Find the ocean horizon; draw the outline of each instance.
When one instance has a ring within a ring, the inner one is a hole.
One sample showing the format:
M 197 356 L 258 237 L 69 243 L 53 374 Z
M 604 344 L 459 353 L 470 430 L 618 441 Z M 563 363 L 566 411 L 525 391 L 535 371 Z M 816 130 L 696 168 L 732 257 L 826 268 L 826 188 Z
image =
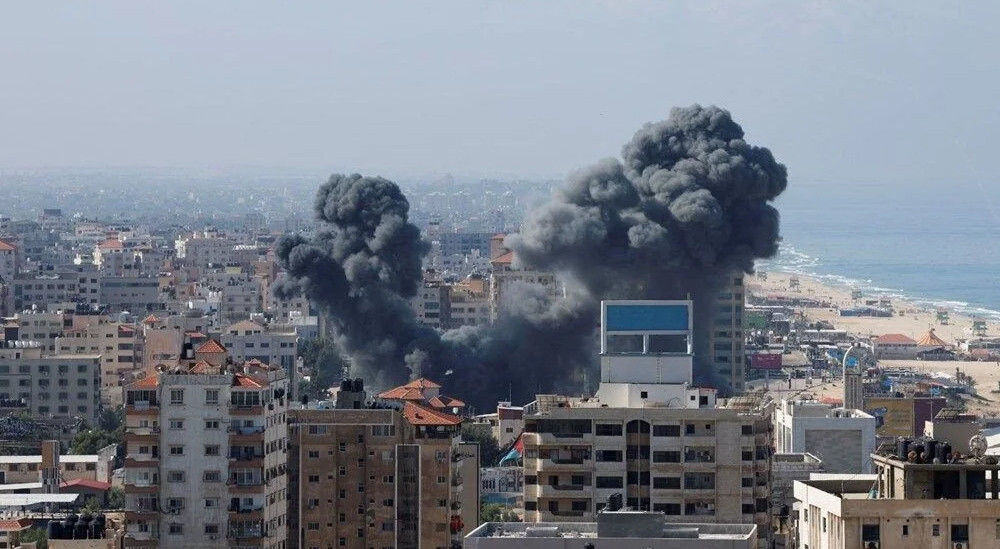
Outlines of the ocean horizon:
M 777 257 L 756 262 L 756 270 L 794 273 L 815 278 L 833 286 L 859 289 L 871 295 L 885 295 L 905 299 L 922 306 L 946 308 L 954 312 L 1000 322 L 1000 255 L 995 252 L 1000 229 L 1000 189 L 984 184 L 940 185 L 799 183 L 790 183 L 788 189 L 775 203 L 781 214 L 782 241 Z

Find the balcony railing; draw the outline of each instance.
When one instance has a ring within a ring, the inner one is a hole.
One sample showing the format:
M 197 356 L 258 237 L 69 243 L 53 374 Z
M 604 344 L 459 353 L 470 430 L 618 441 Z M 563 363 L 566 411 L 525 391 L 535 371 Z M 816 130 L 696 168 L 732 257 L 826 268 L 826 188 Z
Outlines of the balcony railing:
M 265 458 L 263 454 L 252 453 L 236 453 L 228 455 L 228 459 L 235 461 L 249 461 L 256 460 Z
M 239 435 L 246 435 L 259 434 L 264 432 L 264 426 L 242 426 L 238 427 L 234 426 L 230 426 L 228 430 L 229 433 Z

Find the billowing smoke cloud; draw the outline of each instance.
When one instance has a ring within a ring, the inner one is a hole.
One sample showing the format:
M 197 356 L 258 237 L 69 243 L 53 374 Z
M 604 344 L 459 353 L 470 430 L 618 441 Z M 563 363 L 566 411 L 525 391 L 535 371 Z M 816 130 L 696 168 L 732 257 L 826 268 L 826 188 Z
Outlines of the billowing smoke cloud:
M 565 299 L 553 299 L 535 287 L 512 287 L 506 295 L 506 313 L 491 327 L 463 327 L 442 334 L 419 325 L 407 303 L 421 285 L 421 260 L 428 248 L 408 219 L 408 204 L 397 186 L 385 179 L 335 175 L 319 189 L 315 209 L 325 228 L 310 240 L 292 236 L 281 241 L 276 253 L 291 277 L 275 291 L 284 296 L 301 292 L 326 309 L 333 322 L 339 345 L 353 358 L 356 371 L 380 387 L 402 382 L 413 373 L 444 382 L 448 391 L 486 409 L 509 392 L 517 402 L 530 399 L 535 393 L 579 387 L 587 375 L 596 376 L 595 328 L 599 301 L 607 298 L 694 299 L 699 380 L 724 388 L 725 380 L 714 376 L 704 361 L 715 296 L 725 276 L 735 271 L 751 271 L 754 259 L 774 255 L 778 241 L 778 212 L 768 204 L 786 187 L 786 172 L 767 149 L 746 144 L 741 127 L 721 108 L 696 106 L 672 110 L 668 120 L 643 127 L 623 149 L 623 162 L 610 158 L 571 175 L 564 188 L 546 205 L 530 213 L 521 231 L 506 240 L 521 266 L 558 272 L 568 285 Z
M 738 271 L 751 272 L 755 258 L 770 257 L 777 251 L 779 218 L 777 210 L 768 204 L 785 189 L 788 180 L 784 166 L 776 162 L 769 150 L 745 143 L 742 128 L 721 108 L 697 106 L 673 109 L 669 120 L 644 126 L 623 149 L 624 164 L 611 158 L 571 175 L 566 185 L 548 205 L 531 212 L 519 234 L 508 237 L 508 244 L 525 265 L 559 272 L 578 281 L 589 295 L 602 298 L 662 299 L 694 299 L 696 374 L 698 381 L 726 389 L 727 379 L 713 375 L 709 363 L 708 337 L 713 323 L 715 299 L 726 277 Z

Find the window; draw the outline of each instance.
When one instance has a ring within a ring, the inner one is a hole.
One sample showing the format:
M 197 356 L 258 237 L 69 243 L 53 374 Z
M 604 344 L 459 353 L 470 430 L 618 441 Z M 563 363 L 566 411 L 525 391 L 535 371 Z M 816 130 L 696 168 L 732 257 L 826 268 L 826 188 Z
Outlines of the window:
M 339 451 L 341 452 L 345 452 L 346 450 L 346 442 L 340 442 L 338 446 Z
M 680 451 L 653 451 L 653 463 L 680 463 Z
M 695 432 L 695 428 L 694 424 L 689 423 L 685 425 L 685 434 L 689 435 L 693 435 Z
M 174 535 L 179 535 L 183 534 L 183 525 L 178 523 L 171 523 L 168 530 L 169 534 Z
M 341 476 L 346 476 L 346 467 L 344 466 L 339 466 L 338 471 L 338 475 Z
M 184 508 L 184 500 L 181 498 L 168 498 L 167 501 L 167 508 L 171 510 L 180 510 Z
M 184 446 L 180 445 L 174 445 L 169 447 L 169 454 L 173 456 L 180 456 L 184 455 Z
M 753 426 L 751 425 L 742 425 L 741 427 L 741 431 L 742 435 L 753 435 Z
M 183 404 L 184 396 L 184 389 L 170 389 L 170 404 L 178 405 Z
M 221 482 L 221 472 L 216 470 L 206 470 L 203 474 L 203 482 L 210 483 L 216 483 Z
M 822 517 L 822 524 L 821 528 L 824 533 L 827 531 L 827 519 L 826 517 Z
M 967 543 L 969 540 L 969 528 L 968 524 L 951 524 L 951 542 L 960 542 Z
M 622 424 L 596 424 L 595 429 L 595 434 L 598 436 L 622 436 Z
M 932 535 L 936 537 L 941 535 L 940 534 L 940 525 L 938 524 L 933 524 L 932 527 Z
M 205 389 L 205 400 L 206 404 L 213 405 L 219 404 L 219 389 Z
M 621 476 L 596 476 L 596 488 L 623 488 L 623 480 Z
M 745 488 L 752 487 L 753 485 L 753 478 L 751 477 L 743 477 L 741 482 L 741 486 Z
M 653 436 L 658 437 L 680 437 L 680 425 L 653 425 Z
M 601 462 L 621 462 L 623 458 L 623 453 L 619 450 L 597 450 L 595 453 L 595 457 L 596 461 Z
M 175 483 L 184 482 L 185 478 L 185 474 L 184 471 L 169 471 L 167 477 L 168 475 L 168 482 Z
M 311 522 L 307 524 L 307 530 L 313 530 L 311 531 L 319 530 L 320 526 L 320 523 L 316 522 Z
M 319 458 L 319 451 L 309 451 L 308 453 L 308 457 L 311 458 Z
M 220 424 L 219 420 L 206 420 L 205 423 L 205 429 L 208 430 L 216 430 L 220 428 Z
M 587 501 L 573 501 L 571 507 L 572 511 L 586 511 L 588 506 L 587 505 Z
M 220 445 L 205 445 L 205 456 L 220 456 Z
M 680 477 L 653 477 L 653 489 L 672 489 L 676 490 L 681 488 L 681 481 Z
M 880 526 L 877 524 L 862 524 L 862 542 L 876 542 L 880 541 Z M 823 531 L 826 532 L 826 519 L 824 516 L 823 521 Z
M 537 501 L 525 501 L 524 504 L 525 511 L 537 511 Z
M 204 533 L 207 535 L 218 535 L 219 531 L 219 524 L 205 524 L 204 529 Z
M 909 535 L 909 529 L 908 525 L 903 525 L 902 528 L 902 536 L 904 536 L 904 537 Z
M 395 425 L 375 425 L 371 427 L 372 436 L 379 437 L 390 437 L 395 436 Z
M 173 420 L 169 420 L 169 428 L 172 429 L 183 429 L 184 427 L 184 421 L 182 420 L 175 420 L 171 419 Z
M 755 510 L 755 505 L 753 504 L 743 504 L 742 507 L 742 513 L 745 514 L 754 514 Z
M 308 478 L 308 482 L 313 483 L 318 483 L 320 479 L 319 480 L 319 475 L 309 475 Z

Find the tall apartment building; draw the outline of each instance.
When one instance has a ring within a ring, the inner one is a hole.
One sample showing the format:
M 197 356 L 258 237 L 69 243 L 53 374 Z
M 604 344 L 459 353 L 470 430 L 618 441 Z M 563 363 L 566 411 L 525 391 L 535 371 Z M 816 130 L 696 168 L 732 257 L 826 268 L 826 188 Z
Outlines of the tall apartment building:
M 195 548 L 244 547 L 284 548 L 287 535 L 286 501 L 287 491 L 286 476 L 288 381 L 284 371 L 279 368 L 230 367 L 225 364 L 224 353 L 207 353 L 198 355 L 194 366 L 181 366 L 137 380 L 126 388 L 125 474 L 126 520 L 125 547 Z
M 745 385 L 745 365 L 743 308 L 745 303 L 744 280 L 743 272 L 732 274 L 728 279 L 726 287 L 721 290 L 716 300 L 715 316 L 710 337 L 711 364 L 718 375 L 727 381 L 735 394 L 743 393 Z
M 715 390 L 692 387 L 691 301 L 614 301 L 602 303 L 601 354 L 601 385 L 595 398 L 571 398 L 543 395 L 525 410 L 524 459 L 525 481 L 525 522 L 591 521 L 612 495 L 622 493 L 629 508 L 664 512 L 670 522 L 756 523 L 763 547 L 771 530 L 768 497 L 770 485 L 770 417 L 767 409 L 752 397 L 731 398 L 726 407 L 717 407 Z
M 875 451 L 876 434 L 876 421 L 874 417 L 859 410 L 836 408 L 816 401 L 794 400 L 782 400 L 774 415 L 776 452 L 781 454 L 808 453 L 821 459 L 827 473 L 870 473 L 872 468 L 869 456 Z
M 103 316 L 87 316 L 75 315 L 73 328 L 64 329 L 57 341 L 55 354 L 101 354 L 101 393 L 102 403 L 108 406 L 117 406 L 122 404 L 121 380 L 131 375 L 136 369 L 140 368 L 143 350 L 143 333 L 131 324 L 113 321 Z
M 478 445 L 460 442 L 461 418 L 414 402 L 370 407 L 358 382 L 348 381 L 338 395 L 336 409 L 289 411 L 289 547 L 293 549 L 323 547 L 418 549 L 423 548 L 446 549 L 460 544 L 461 536 L 478 526 L 479 503 L 478 498 L 479 470 Z
M 187 265 L 198 267 L 206 267 L 212 265 L 224 265 L 232 261 L 236 241 L 207 231 L 194 234 L 187 238 L 175 241 L 175 248 L 177 252 L 177 257 L 184 260 Z
M 21 400 L 31 415 L 42 418 L 68 419 L 79 418 L 91 426 L 96 425 L 100 409 L 100 354 L 62 355 L 53 356 L 43 353 L 40 345 L 36 342 L 25 340 L 3 340 L 0 346 L 0 400 Z
M 872 475 L 832 475 L 794 483 L 794 492 L 798 509 L 798 549 L 909 549 L 915 547 L 934 549 L 973 549 L 997 547 L 1000 543 L 1000 466 L 993 460 L 979 458 L 949 459 L 950 448 L 937 450 L 944 442 L 928 443 L 920 441 L 917 446 L 938 457 L 938 463 L 901 458 L 896 448 L 872 456 L 876 472 Z

